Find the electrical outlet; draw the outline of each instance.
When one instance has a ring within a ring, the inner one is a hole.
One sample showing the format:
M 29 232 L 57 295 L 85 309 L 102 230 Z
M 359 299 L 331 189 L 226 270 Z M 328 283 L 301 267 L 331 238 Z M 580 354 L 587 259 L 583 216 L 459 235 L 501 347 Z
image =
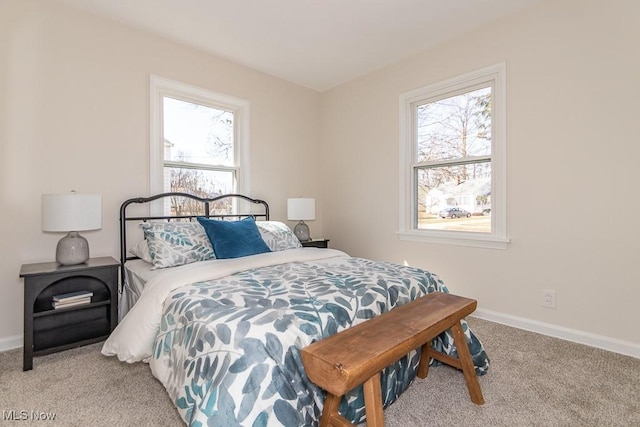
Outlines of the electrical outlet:
M 556 291 L 554 290 L 543 289 L 543 295 L 542 306 L 546 308 L 556 309 Z

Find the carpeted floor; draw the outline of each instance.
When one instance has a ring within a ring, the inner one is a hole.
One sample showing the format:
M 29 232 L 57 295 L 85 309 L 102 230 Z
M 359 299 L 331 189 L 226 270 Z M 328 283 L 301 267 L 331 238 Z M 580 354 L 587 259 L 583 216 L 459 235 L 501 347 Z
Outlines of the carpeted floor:
M 483 342 L 491 360 L 490 372 L 479 379 L 486 403 L 481 406 L 474 405 L 469 398 L 462 374 L 454 369 L 444 366 L 431 369 L 426 380 L 417 380 L 401 398 L 385 411 L 386 425 L 390 427 L 428 426 L 640 426 L 640 360 L 540 335 L 470 317 L 469 324 Z M 0 353 L 0 425 L 15 423 L 8 419 L 29 418 L 19 425 L 109 426 L 180 426 L 182 422 L 162 386 L 151 374 L 147 365 L 142 363 L 130 365 L 100 355 L 101 344 L 92 345 L 34 359 L 34 371 L 22 372 L 22 351 L 16 350 Z M 54 423 L 32 420 L 48 412 L 55 414 Z

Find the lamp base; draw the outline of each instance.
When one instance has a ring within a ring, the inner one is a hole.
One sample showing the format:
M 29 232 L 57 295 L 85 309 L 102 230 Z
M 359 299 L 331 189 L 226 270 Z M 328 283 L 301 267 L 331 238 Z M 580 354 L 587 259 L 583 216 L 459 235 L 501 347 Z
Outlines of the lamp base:
M 299 240 L 300 241 L 309 241 L 310 239 L 310 234 L 308 225 L 301 220 L 294 228 L 294 233 Z
M 85 263 L 89 258 L 89 246 L 87 240 L 77 232 L 73 231 L 70 232 L 58 242 L 56 250 L 56 261 L 62 265 L 75 265 Z

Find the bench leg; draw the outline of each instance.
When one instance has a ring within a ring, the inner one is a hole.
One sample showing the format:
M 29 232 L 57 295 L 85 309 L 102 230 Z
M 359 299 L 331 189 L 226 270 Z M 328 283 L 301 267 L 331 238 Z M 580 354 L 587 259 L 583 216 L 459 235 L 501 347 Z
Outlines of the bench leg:
M 334 416 L 339 416 L 339 408 L 342 396 L 336 396 L 328 392 L 327 391 L 326 395 L 323 409 L 320 422 L 320 427 L 327 427 L 331 426 L 331 418 Z
M 426 378 L 428 374 L 429 370 L 429 364 L 431 356 L 430 354 L 431 346 L 431 339 L 428 342 L 422 345 L 421 349 L 421 353 L 419 363 L 417 370 L 417 376 L 422 379 Z
M 470 352 L 468 346 L 466 338 L 462 330 L 460 322 L 456 322 L 451 329 L 454 339 L 455 344 L 457 349 L 458 357 L 472 402 L 479 405 L 484 403 L 483 397 L 477 377 Z
M 366 423 L 367 427 L 384 427 L 384 418 L 380 378 L 380 373 L 377 373 L 366 381 L 363 385 L 366 417 Z
M 367 427 L 384 427 L 384 419 L 380 378 L 380 373 L 377 373 L 363 384 L 363 389 Z M 320 422 L 320 427 L 356 427 L 355 425 L 346 420 L 343 416 L 339 414 L 339 407 L 343 396 L 335 396 L 327 391 Z

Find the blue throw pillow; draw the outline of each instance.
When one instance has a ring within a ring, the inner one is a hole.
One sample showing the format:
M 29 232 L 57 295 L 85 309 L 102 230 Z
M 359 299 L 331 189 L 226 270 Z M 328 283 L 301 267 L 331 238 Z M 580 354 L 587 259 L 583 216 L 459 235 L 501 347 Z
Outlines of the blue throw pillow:
M 235 258 L 268 252 L 270 252 L 269 248 L 263 240 L 253 217 L 249 217 L 239 221 L 229 221 L 215 220 L 202 217 L 198 217 L 197 220 L 203 227 L 213 247 L 217 259 Z

